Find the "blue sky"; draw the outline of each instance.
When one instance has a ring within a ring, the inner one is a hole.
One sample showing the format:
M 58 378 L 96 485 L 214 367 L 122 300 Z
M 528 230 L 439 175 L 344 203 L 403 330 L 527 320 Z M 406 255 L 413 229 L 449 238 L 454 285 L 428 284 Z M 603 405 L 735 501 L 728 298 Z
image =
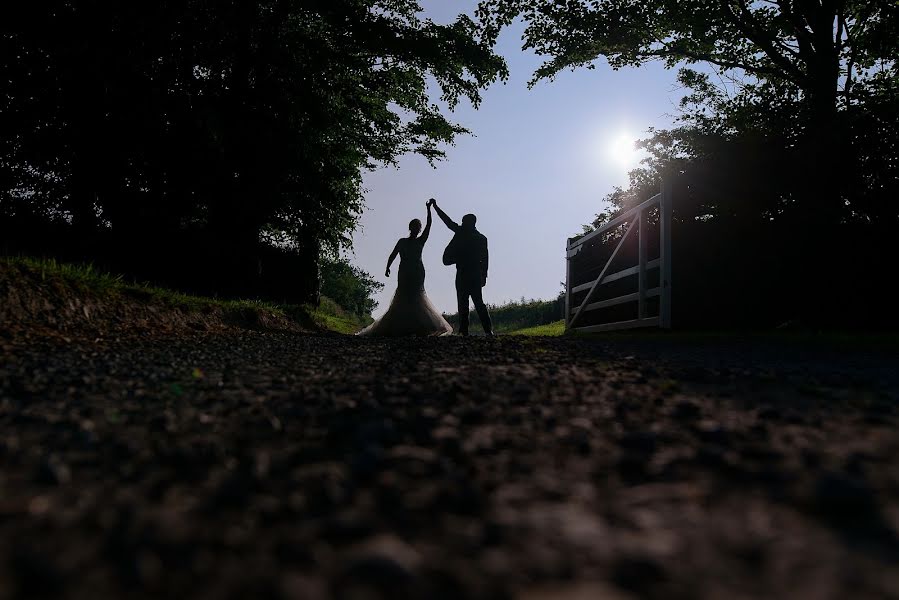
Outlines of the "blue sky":
M 434 196 L 446 212 L 457 221 L 469 211 L 478 215 L 478 227 L 489 239 L 491 259 L 490 276 L 483 295 L 488 303 L 498 304 L 510 300 L 555 297 L 565 274 L 564 248 L 566 239 L 603 208 L 602 198 L 616 185 L 626 185 L 628 169 L 636 165 L 638 158 L 627 150 L 621 152 L 622 138 L 639 139 L 650 127 L 663 128 L 671 125 L 681 93 L 676 84 L 675 73 L 655 64 L 615 72 L 600 60 L 596 69 L 562 73 L 554 82 L 542 82 L 529 91 L 526 84 L 542 61 L 534 54 L 521 52 L 521 28 L 506 30 L 496 50 L 507 59 L 511 76 L 506 84 L 496 84 L 485 92 L 479 111 L 463 102 L 451 117 L 475 134 L 459 138 L 455 146 L 447 149 L 447 159 L 433 168 L 422 157 L 404 156 L 398 168 L 383 168 L 365 175 L 366 209 L 354 238 L 354 252 L 349 259 L 385 284 L 375 316 L 384 313 L 396 288 L 396 277 L 383 277 L 387 259 L 397 239 L 406 235 L 410 218 L 425 219 L 425 200 Z M 431 300 L 444 312 L 455 312 L 454 270 L 441 264 L 441 255 L 452 235 L 437 218 L 423 256 L 427 272 L 426 289 Z M 428 0 L 422 3 L 427 17 L 439 22 L 450 22 L 461 12 L 473 13 L 477 0 Z

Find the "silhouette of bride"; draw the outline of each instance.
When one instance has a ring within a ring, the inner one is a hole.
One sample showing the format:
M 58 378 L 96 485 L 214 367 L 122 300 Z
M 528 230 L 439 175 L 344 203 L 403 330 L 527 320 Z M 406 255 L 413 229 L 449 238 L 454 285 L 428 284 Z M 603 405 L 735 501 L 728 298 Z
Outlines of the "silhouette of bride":
M 389 258 L 385 275 L 390 278 L 392 264 L 399 254 L 400 260 L 398 275 L 398 287 L 390 306 L 385 314 L 371 325 L 361 331 L 356 335 L 387 336 L 432 336 L 452 333 L 452 327 L 428 299 L 424 289 L 425 271 L 422 259 L 422 251 L 428 239 L 432 223 L 432 204 L 427 202 L 427 222 L 423 232 L 421 221 L 414 218 L 409 224 L 409 237 L 399 239 Z

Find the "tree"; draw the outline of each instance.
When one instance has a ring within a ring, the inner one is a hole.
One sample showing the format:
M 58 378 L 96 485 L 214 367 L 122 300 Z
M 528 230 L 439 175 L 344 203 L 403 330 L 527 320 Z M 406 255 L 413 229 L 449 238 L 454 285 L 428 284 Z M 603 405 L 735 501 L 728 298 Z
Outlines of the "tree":
M 807 216 L 823 223 L 837 223 L 845 214 L 845 199 L 835 183 L 855 137 L 849 128 L 856 123 L 848 115 L 854 108 L 889 105 L 896 107 L 899 42 L 899 7 L 891 0 L 862 1 L 828 0 L 812 2 L 804 0 L 569 0 L 561 3 L 548 0 L 482 0 L 478 12 L 486 39 L 495 40 L 501 30 L 519 16 L 525 20 L 524 46 L 550 58 L 535 74 L 534 79 L 550 78 L 566 68 L 593 67 L 597 58 L 604 57 L 614 69 L 660 60 L 669 67 L 702 63 L 719 77 L 723 85 L 714 85 L 708 74 L 684 69 L 680 80 L 696 92 L 686 102 L 693 105 L 683 121 L 704 134 L 715 128 L 732 133 L 753 129 L 780 136 L 785 144 L 795 146 L 801 159 L 798 175 L 806 181 L 804 199 Z
M 344 258 L 327 259 L 322 262 L 322 278 L 321 294 L 329 298 L 348 311 L 362 317 L 369 317 L 378 304 L 372 296 L 384 288 L 384 284 L 377 281 L 368 273 L 358 267 L 352 265 Z
M 260 238 L 313 255 L 335 255 L 346 245 L 363 207 L 361 172 L 380 163 L 392 163 L 402 154 L 415 151 L 433 161 L 443 157 L 442 147 L 466 130 L 450 121 L 429 98 L 429 86 L 435 86 L 451 108 L 464 98 L 477 106 L 481 89 L 506 74 L 505 64 L 478 35 L 475 23 L 465 16 L 446 26 L 422 18 L 415 0 L 180 0 L 120 2 L 109 0 L 49 0 L 35 3 L 7 3 L 0 11 L 0 80 L 4 89 L 0 97 L 0 171 L 2 214 L 9 218 L 29 212 L 71 223 L 87 241 L 108 230 L 128 246 L 152 251 L 180 236 L 193 235 L 203 248 L 216 248 L 224 262 L 233 261 L 237 271 L 253 271 Z

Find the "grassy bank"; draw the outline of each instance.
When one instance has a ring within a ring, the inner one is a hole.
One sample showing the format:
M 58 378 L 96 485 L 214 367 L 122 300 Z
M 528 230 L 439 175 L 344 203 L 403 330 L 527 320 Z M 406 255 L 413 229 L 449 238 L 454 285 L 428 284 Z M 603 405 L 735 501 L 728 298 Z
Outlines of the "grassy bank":
M 557 337 L 563 335 L 565 331 L 564 321 L 560 320 L 555 322 L 543 325 L 520 329 L 509 333 L 511 335 L 528 336 L 532 336 L 536 337 L 540 336 Z
M 106 314 L 120 325 L 127 327 L 129 318 L 139 321 L 159 322 L 166 326 L 166 313 L 171 313 L 172 326 L 184 324 L 195 329 L 211 328 L 218 324 L 239 326 L 243 324 L 265 328 L 286 328 L 300 330 L 352 333 L 367 325 L 366 320 L 344 310 L 328 298 L 323 298 L 319 306 L 301 305 L 286 305 L 251 299 L 234 300 L 196 296 L 165 288 L 127 281 L 124 277 L 99 271 L 91 265 L 61 263 L 51 259 L 36 259 L 24 257 L 5 257 L 0 260 L 0 293 L 5 305 L 0 313 L 12 321 L 31 321 L 65 325 L 65 321 L 75 319 L 88 320 Z
M 373 319 L 360 317 L 346 311 L 329 298 L 322 296 L 320 305 L 316 307 L 303 307 L 303 309 L 308 311 L 312 318 L 319 327 L 324 330 L 345 334 L 353 334 L 371 323 Z
M 564 296 L 551 300 L 526 300 L 514 301 L 499 305 L 488 305 L 494 331 L 500 334 L 512 334 L 557 323 L 563 317 L 564 307 Z M 470 314 L 470 327 L 473 332 L 481 329 L 480 320 L 476 311 L 472 310 Z M 447 320 L 458 330 L 458 314 L 446 315 Z M 534 333 L 533 335 L 559 335 L 555 333 Z

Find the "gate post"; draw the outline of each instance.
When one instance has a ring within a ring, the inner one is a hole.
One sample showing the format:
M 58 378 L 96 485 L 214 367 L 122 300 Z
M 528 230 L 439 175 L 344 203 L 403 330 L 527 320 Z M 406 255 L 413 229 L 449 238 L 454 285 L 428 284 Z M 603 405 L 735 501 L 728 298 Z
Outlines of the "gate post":
M 638 214 L 638 315 L 638 319 L 645 319 L 647 316 L 646 289 L 647 290 L 646 274 L 647 248 L 648 236 L 646 232 L 648 219 L 645 210 L 641 210 Z
M 672 251 L 672 207 L 673 193 L 668 179 L 663 179 L 662 186 L 660 208 L 660 321 L 660 328 L 671 329 L 671 307 Z

